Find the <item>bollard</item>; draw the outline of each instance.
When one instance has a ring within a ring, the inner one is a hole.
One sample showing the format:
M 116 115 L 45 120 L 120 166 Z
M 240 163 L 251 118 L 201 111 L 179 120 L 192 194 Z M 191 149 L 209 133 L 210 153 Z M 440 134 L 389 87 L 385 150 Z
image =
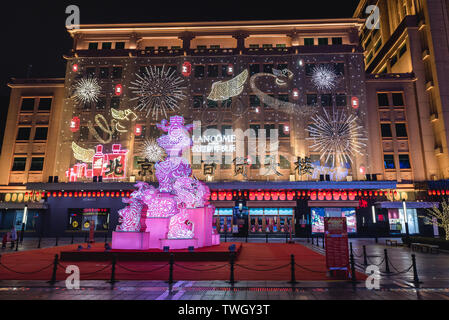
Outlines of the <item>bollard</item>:
M 113 285 L 117 282 L 119 282 L 115 279 L 116 263 L 116 257 L 117 256 L 113 255 L 112 262 L 111 277 L 109 282 L 112 286 Z
M 365 266 L 368 265 L 367 258 L 366 247 L 367 246 L 363 245 L 363 250 L 364 260 L 364 264 Z
M 308 231 L 306 235 L 307 237 L 307 243 L 310 243 L 309 235 Z
M 293 254 L 291 256 L 291 278 L 290 283 L 293 284 L 297 283 L 295 277 L 295 258 Z
M 285 238 L 285 242 L 288 243 L 288 235 L 286 232 Z
M 38 245 L 39 250 L 41 247 L 41 242 L 42 236 L 40 236 L 39 238 Z
M 18 251 L 19 241 L 19 239 L 17 239 L 15 244 L 16 244 L 15 252 L 16 251 Z
M 105 241 L 104 241 L 106 245 L 108 239 L 108 235 L 109 234 L 105 233 Z
M 325 249 L 325 237 L 323 233 L 322 244 L 322 248 Z
M 72 232 L 71 243 L 72 244 L 74 244 L 74 235 Z
M 58 264 L 58 255 L 56 254 L 55 256 L 53 268 L 51 280 L 47 283 L 51 283 L 49 284 L 54 285 L 56 282 L 56 276 Z
M 375 243 L 378 244 L 378 237 L 376 235 L 375 239 Z
M 416 263 L 416 258 L 415 254 L 412 254 L 412 262 L 414 278 L 414 283 L 420 283 L 417 270 Z
M 384 257 L 386 268 L 385 266 L 385 271 L 386 273 L 390 273 L 389 264 L 387 249 L 384 249 L 384 255 L 385 259 Z
M 268 233 L 266 233 L 266 243 L 268 243 Z
M 351 252 L 350 258 L 351 270 L 351 278 L 353 279 L 351 279 L 353 283 L 357 282 L 356 276 L 355 263 L 354 256 Z
M 174 255 L 172 254 L 170 254 L 169 263 L 169 277 L 168 284 L 172 285 L 174 281 L 173 278 L 174 261 Z
M 59 238 L 60 237 L 56 236 L 56 242 L 55 246 L 57 247 L 58 245 Z
M 350 255 L 353 255 L 353 246 L 351 241 L 350 244 Z
M 244 242 L 248 243 L 248 234 L 246 234 L 246 241 Z
M 230 255 L 230 284 L 233 285 L 234 285 L 235 281 L 234 274 L 234 266 L 235 262 L 234 260 L 235 258 L 234 253 L 233 251 Z

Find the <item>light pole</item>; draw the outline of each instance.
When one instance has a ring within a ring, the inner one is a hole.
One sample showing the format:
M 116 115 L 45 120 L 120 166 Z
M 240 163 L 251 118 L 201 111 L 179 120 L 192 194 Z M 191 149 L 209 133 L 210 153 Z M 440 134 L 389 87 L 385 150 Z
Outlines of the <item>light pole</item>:
M 374 205 L 372 205 L 372 217 L 374 232 L 375 242 L 378 243 L 378 241 L 377 237 L 378 237 L 377 233 L 378 229 L 377 231 L 377 226 L 376 222 L 377 224 L 376 214 L 376 210 Z
M 406 241 L 408 246 L 410 247 L 409 238 L 409 232 L 408 221 L 407 208 L 405 199 L 404 198 L 402 202 L 403 206 L 404 218 L 405 223 L 406 235 Z

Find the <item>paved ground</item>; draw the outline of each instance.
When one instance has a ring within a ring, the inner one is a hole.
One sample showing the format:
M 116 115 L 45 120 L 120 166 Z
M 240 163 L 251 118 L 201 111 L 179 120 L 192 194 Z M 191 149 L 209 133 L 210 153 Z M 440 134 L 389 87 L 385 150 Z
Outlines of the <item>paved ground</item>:
M 0 300 L 137 300 L 330 300 L 449 300 L 449 254 L 443 253 L 436 255 L 421 253 L 416 253 L 417 269 L 419 276 L 420 284 L 415 284 L 412 271 L 397 273 L 411 268 L 411 252 L 409 248 L 399 247 L 385 247 L 385 239 L 380 239 L 377 245 L 373 239 L 351 239 L 359 271 L 365 271 L 362 246 L 365 245 L 369 264 L 378 264 L 381 272 L 379 290 L 368 290 L 364 282 L 352 283 L 335 281 L 331 282 L 301 282 L 294 285 L 284 282 L 258 281 L 249 282 L 245 281 L 238 282 L 233 286 L 223 281 L 179 281 L 170 286 L 162 281 L 125 281 L 119 282 L 112 286 L 104 281 L 82 281 L 80 290 L 67 290 L 64 282 L 59 282 L 52 286 L 45 282 L 39 281 L 0 281 Z M 37 248 L 37 239 L 26 239 L 19 250 L 28 250 Z M 388 250 L 391 274 L 385 274 L 384 249 Z M 46 239 L 41 242 L 41 248 L 55 246 L 55 239 Z M 304 240 L 296 240 L 322 253 L 323 249 Z M 72 239 L 59 240 L 59 245 L 70 244 Z M 265 239 L 250 239 L 249 242 L 265 242 Z M 286 239 L 270 239 L 270 242 L 282 242 Z M 11 252 L 10 248 L 3 250 L 4 254 Z M 75 243 L 84 241 L 82 239 L 75 239 Z

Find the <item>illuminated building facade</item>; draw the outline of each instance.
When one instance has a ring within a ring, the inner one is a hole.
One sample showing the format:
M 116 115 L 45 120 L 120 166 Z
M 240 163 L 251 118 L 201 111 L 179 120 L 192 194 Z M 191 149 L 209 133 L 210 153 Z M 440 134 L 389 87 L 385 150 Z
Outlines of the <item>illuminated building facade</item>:
M 125 206 L 120 200 L 132 190 L 135 181 L 155 182 L 155 163 L 165 156 L 155 142 L 161 133 L 156 124 L 175 115 L 184 115 L 187 124 L 195 123 L 192 152 L 183 155 L 192 165 L 194 175 L 212 188 L 211 201 L 216 207 L 215 225 L 219 231 L 241 235 L 266 233 L 302 235 L 322 231 L 323 216 L 347 216 L 351 234 L 362 235 L 401 233 L 403 199 L 407 200 L 411 233 L 430 233 L 434 228 L 423 225 L 417 214 L 439 197 L 429 193 L 429 180 L 445 179 L 444 143 L 432 126 L 435 121 L 444 127 L 443 113 L 436 121 L 423 101 L 432 89 L 422 85 L 421 67 L 386 69 L 378 68 L 387 54 L 397 32 L 388 35 L 380 29 L 385 45 L 368 61 L 370 53 L 363 11 L 367 4 L 363 2 L 352 19 L 245 22 L 134 24 L 128 25 L 85 25 L 69 31 L 74 40 L 73 50 L 66 55 L 67 69 L 65 79 L 11 80 L 12 93 L 1 160 L 2 220 L 0 230 L 25 221 L 28 232 L 60 236 L 88 230 L 90 221 L 95 219 L 98 232 L 111 232 L 118 223 L 117 211 Z M 417 19 L 414 9 L 401 19 L 410 24 Z M 409 65 L 407 50 L 398 60 L 397 65 Z M 441 156 L 430 147 L 441 142 Z M 26 204 L 29 214 L 23 219 L 23 209 Z M 414 33 L 427 27 L 412 26 Z

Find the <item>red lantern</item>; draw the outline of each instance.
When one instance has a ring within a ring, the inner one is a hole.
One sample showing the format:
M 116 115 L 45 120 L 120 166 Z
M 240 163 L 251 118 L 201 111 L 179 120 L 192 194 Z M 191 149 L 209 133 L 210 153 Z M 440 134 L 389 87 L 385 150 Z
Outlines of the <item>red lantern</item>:
M 229 64 L 227 67 L 227 74 L 229 75 L 233 75 L 234 73 L 234 68 L 233 64 Z
M 191 75 L 192 70 L 192 66 L 190 62 L 184 62 L 184 64 L 182 66 L 182 72 L 183 76 L 188 77 Z
M 142 134 L 142 125 L 138 124 L 137 125 L 136 123 L 134 132 L 135 136 L 140 137 Z
M 58 195 L 58 197 L 62 197 L 62 192 L 59 192 Z
M 73 195 L 72 192 L 70 192 L 69 195 L 70 199 Z
M 87 193 L 85 192 L 83 192 L 82 195 L 84 198 L 87 197 Z
M 369 195 L 371 198 L 373 194 L 372 191 L 369 191 Z
M 63 196 L 64 194 L 64 197 L 67 197 L 68 193 L 67 195 L 67 192 L 64 192 Z
M 299 98 L 299 94 L 300 96 L 299 90 L 296 88 L 292 90 L 292 96 L 293 100 L 298 100 Z
M 437 190 L 437 195 L 440 196 L 441 194 L 440 190 Z
M 78 131 L 79 131 L 80 125 L 80 119 L 78 117 L 74 117 L 74 119 L 73 117 L 70 123 L 70 130 L 74 133 Z
M 73 64 L 72 69 L 73 72 L 78 72 L 79 71 L 79 67 L 78 64 Z
M 74 192 L 74 197 L 77 198 L 78 197 L 78 193 L 76 192 Z
M 126 195 L 126 197 L 130 197 L 130 192 L 127 192 Z
M 125 193 L 123 191 L 121 194 L 122 199 L 124 196 L 125 198 Z
M 436 195 L 436 191 L 434 189 L 432 192 L 432 195 L 436 196 L 434 195 Z
M 102 192 L 100 193 L 101 197 L 104 197 L 105 193 L 104 195 L 104 192 Z
M 351 105 L 354 109 L 358 109 L 359 107 L 359 99 L 356 97 L 352 97 L 351 101 Z
M 115 96 L 121 96 L 123 91 L 123 88 L 121 84 L 117 84 L 114 88 L 114 92 Z

